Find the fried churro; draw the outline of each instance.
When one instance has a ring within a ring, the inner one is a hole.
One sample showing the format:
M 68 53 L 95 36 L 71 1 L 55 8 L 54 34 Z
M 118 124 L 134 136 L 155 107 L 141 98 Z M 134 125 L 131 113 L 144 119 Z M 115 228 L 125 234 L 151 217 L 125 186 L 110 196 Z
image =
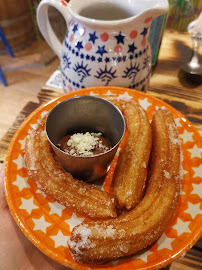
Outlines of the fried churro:
M 114 194 L 118 203 L 120 208 L 125 208 L 129 210 L 133 209 L 141 200 L 143 196 L 144 192 L 145 183 L 147 167 L 149 159 L 152 141 L 151 128 L 148 117 L 146 113 L 142 107 L 138 104 L 132 101 L 128 102 L 119 100 L 119 101 L 111 100 L 123 113 L 128 131 L 127 135 L 127 139 L 122 153 L 117 165 L 115 172 L 114 179 Z
M 101 263 L 121 257 L 133 254 L 149 245 L 155 241 L 161 236 L 174 214 L 177 205 L 179 194 L 180 164 L 180 143 L 176 126 L 173 118 L 170 112 L 166 110 L 159 109 L 153 116 L 152 125 L 152 132 L 153 142 L 150 162 L 151 164 L 148 175 L 148 184 L 145 195 L 136 208 L 114 219 L 102 221 L 93 221 L 85 223 L 75 227 L 72 232 L 69 243 L 69 249 L 74 259 L 80 262 L 89 263 Z
M 78 213 L 94 219 L 103 219 L 117 216 L 115 209 L 116 204 L 113 195 L 107 193 L 95 187 L 95 186 L 73 178 L 71 174 L 65 171 L 62 166 L 55 157 L 52 149 L 45 132 L 45 123 L 46 117 L 44 117 L 30 130 L 26 140 L 25 155 L 25 160 L 28 172 L 31 177 L 37 185 L 42 191 L 53 199 L 64 205 L 74 211 Z

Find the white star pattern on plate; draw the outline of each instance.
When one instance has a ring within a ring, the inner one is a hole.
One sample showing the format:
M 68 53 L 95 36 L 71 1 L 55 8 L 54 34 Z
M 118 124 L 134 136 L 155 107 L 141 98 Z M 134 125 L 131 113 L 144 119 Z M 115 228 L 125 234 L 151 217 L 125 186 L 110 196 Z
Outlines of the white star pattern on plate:
M 146 98 L 142 100 L 140 99 L 138 99 L 139 104 L 146 110 L 147 110 L 147 108 L 151 105 L 153 104 L 149 103 L 147 98 Z
M 80 218 L 75 215 L 75 213 L 73 213 L 71 218 L 64 221 L 69 225 L 70 229 L 71 232 L 73 228 L 78 225 L 81 224 L 84 219 L 85 218 Z
M 105 95 L 108 96 L 112 96 L 110 95 L 116 96 L 116 94 L 113 94 L 109 89 Z
M 115 267 L 118 263 L 120 261 L 118 260 L 113 260 L 112 263 Z
M 19 208 L 19 209 L 23 209 L 26 210 L 29 215 L 31 214 L 32 210 L 36 209 L 39 207 L 35 205 L 33 201 L 34 198 L 33 197 L 29 199 L 27 199 L 21 198 L 22 203 L 20 207 Z
M 189 141 L 192 142 L 193 140 L 193 135 L 194 133 L 193 132 L 189 132 L 186 130 L 185 129 L 183 134 L 179 134 L 180 138 L 184 141 L 182 142 L 185 143 Z
M 30 185 L 27 183 L 28 177 L 22 177 L 18 175 L 17 174 L 16 180 L 11 184 L 18 186 L 19 190 L 21 191 L 25 188 L 30 188 Z
M 200 205 L 200 203 L 196 204 L 191 204 L 193 203 L 188 202 L 188 208 L 183 212 L 190 214 L 193 219 L 197 216 L 195 215 L 201 214 L 202 210 L 201 212 Z
M 165 109 L 165 106 L 159 107 L 160 106 L 155 106 L 155 110 L 156 110 L 160 109 L 158 108 Z
M 191 154 L 191 158 L 197 157 L 201 158 L 202 152 L 202 148 L 198 148 L 195 144 L 194 147 L 191 149 L 187 149 L 187 152 L 188 150 Z
M 181 118 L 176 118 L 174 119 L 176 124 L 178 127 L 183 125 L 181 123 L 181 121 L 180 123 Z
M 44 216 L 42 216 L 38 219 L 36 219 L 32 218 L 33 221 L 35 225 L 33 229 L 34 231 L 36 230 L 40 230 L 45 233 L 46 233 L 46 229 L 53 224 L 50 223 L 45 221 L 45 220 Z
M 195 194 L 199 196 L 201 199 L 202 195 L 202 184 L 192 184 L 193 188 L 192 192 L 191 193 L 191 194 Z
M 141 253 L 141 254 L 133 256 L 133 259 L 140 259 L 147 263 L 148 258 L 148 254 L 149 255 L 151 254 L 154 253 L 148 250 L 146 251 Z
M 99 94 L 96 94 L 93 92 L 91 90 L 89 95 L 92 96 L 97 96 Z
M 188 227 L 190 223 L 190 221 L 186 222 L 183 222 L 179 217 L 177 220 L 177 224 L 173 225 L 172 228 L 175 229 L 176 229 L 178 236 L 182 234 L 183 233 L 187 233 L 185 232 L 189 233 L 190 231 L 189 227 Z
M 37 187 L 36 193 L 40 193 L 41 194 L 45 197 L 47 196 L 45 193 L 38 188 Z
M 192 177 L 202 177 L 202 164 L 198 167 L 192 167 L 192 168 L 194 171 L 194 176 Z
M 17 159 L 13 160 L 13 164 L 14 162 L 17 166 L 17 170 L 21 169 L 22 168 L 26 168 L 25 162 L 24 159 L 21 154 L 19 154 Z
M 62 235 L 64 234 L 59 230 L 57 234 L 57 235 L 50 236 L 50 237 L 55 243 L 55 248 L 56 248 L 60 246 L 62 246 L 67 247 L 67 243 L 69 238 L 69 236 Z
M 171 244 L 175 238 L 168 238 L 165 234 L 164 232 L 163 234 L 158 241 L 158 250 L 164 249 L 165 248 L 171 250 L 172 250 L 172 246 Z
M 25 147 L 26 137 L 22 140 L 17 141 L 19 142 L 21 146 L 21 150 L 25 149 Z
M 62 212 L 66 207 L 56 202 L 54 203 L 48 203 L 51 209 L 50 210 L 49 214 L 56 214 L 60 216 L 60 217 L 62 216 Z
M 119 147 L 116 152 L 116 156 L 119 156 L 121 149 L 120 147 Z
M 119 101 L 121 98 L 121 100 L 130 101 L 133 97 L 128 94 L 128 92 L 123 93 L 125 94 L 120 94 L 118 97 Z

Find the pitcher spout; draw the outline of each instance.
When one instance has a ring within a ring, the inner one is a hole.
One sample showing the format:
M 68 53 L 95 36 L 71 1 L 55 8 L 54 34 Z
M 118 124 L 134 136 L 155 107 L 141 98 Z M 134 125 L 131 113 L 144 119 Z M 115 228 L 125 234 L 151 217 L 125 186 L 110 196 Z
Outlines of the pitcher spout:
M 144 1 L 141 1 L 142 8 L 141 6 L 139 12 L 140 16 L 149 17 L 151 18 L 151 20 L 155 19 L 155 18 L 168 12 L 169 8 L 169 5 L 168 0 L 142 0 Z

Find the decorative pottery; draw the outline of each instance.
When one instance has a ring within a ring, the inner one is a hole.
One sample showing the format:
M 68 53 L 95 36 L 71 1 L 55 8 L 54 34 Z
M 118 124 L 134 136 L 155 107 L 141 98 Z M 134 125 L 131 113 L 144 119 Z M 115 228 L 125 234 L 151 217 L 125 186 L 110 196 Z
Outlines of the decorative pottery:
M 67 92 L 76 89 L 102 85 L 105 86 L 120 86 L 138 89 L 142 91 L 146 91 L 149 81 L 151 70 L 151 54 L 149 40 L 149 32 L 152 20 L 168 11 L 168 0 L 144 0 L 140 1 L 136 0 L 85 0 L 87 1 L 72 0 L 68 3 L 63 0 L 42 0 L 37 9 L 37 21 L 41 32 L 47 42 L 60 59 L 62 76 L 64 89 Z M 48 8 L 49 4 L 59 10 L 65 19 L 67 24 L 67 31 L 62 45 L 56 36 L 52 29 L 48 19 Z

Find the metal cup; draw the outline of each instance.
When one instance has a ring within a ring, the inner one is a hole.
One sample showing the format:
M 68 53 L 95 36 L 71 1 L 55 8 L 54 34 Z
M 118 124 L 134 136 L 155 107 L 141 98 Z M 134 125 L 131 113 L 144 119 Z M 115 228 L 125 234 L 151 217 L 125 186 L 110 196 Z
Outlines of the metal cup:
M 100 178 L 106 174 L 109 168 L 111 162 L 123 137 L 125 130 L 125 123 L 123 115 L 117 107 L 110 102 L 104 99 L 92 96 L 76 96 L 60 103 L 51 110 L 46 121 L 46 133 L 54 151 L 63 167 L 76 178 L 84 180 L 88 182 L 93 181 Z M 82 133 L 86 132 L 101 132 L 103 137 L 107 139 L 110 144 L 111 148 L 104 153 L 88 157 L 74 156 L 63 151 L 57 146 L 61 138 L 69 134 Z

